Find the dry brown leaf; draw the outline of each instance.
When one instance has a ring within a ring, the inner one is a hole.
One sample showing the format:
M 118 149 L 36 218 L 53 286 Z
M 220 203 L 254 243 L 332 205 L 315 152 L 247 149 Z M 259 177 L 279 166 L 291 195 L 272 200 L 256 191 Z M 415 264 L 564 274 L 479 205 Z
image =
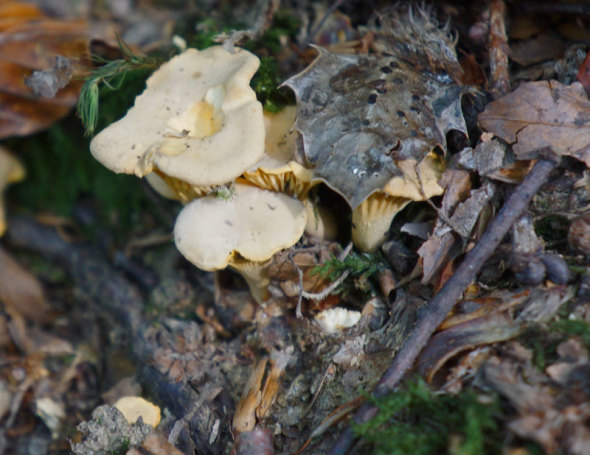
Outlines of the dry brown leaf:
M 88 56 L 88 45 L 90 34 L 86 22 L 81 20 L 57 20 L 46 17 L 35 7 L 17 2 L 8 2 L 0 6 L 0 138 L 30 134 L 43 129 L 67 114 L 76 102 L 82 82 L 78 80 L 72 81 L 52 98 L 42 98 L 34 93 L 24 82 L 35 70 L 49 70 L 53 68 L 56 56 L 65 57 L 72 66 L 71 70 L 73 75 L 81 75 L 85 70 L 85 60 Z
M 438 271 L 448 262 L 449 258 L 456 241 L 454 234 L 448 229 L 444 221 L 439 219 L 436 224 L 433 235 L 425 242 L 421 246 L 418 252 L 423 261 L 423 283 L 429 282 Z M 467 171 L 448 170 L 444 174 L 440 184 L 446 187 L 442 203 L 441 211 L 446 217 L 450 217 L 457 206 L 468 198 L 471 187 L 471 179 Z M 444 232 L 437 232 L 444 229 Z
M 265 375 L 268 358 L 264 358 L 258 361 L 249 378 L 245 386 L 243 394 L 237 406 L 232 423 L 232 428 L 234 432 L 252 431 L 256 423 L 256 409 L 260 406 L 262 398 L 263 379 Z
M 529 359 L 514 359 L 493 357 L 484 364 L 481 376 L 486 386 L 506 397 L 518 414 L 517 418 L 508 424 L 508 428 L 522 438 L 531 439 L 543 447 L 546 453 L 586 454 L 590 440 L 590 431 L 587 424 L 590 414 L 590 405 L 585 398 L 580 404 L 564 405 L 557 400 L 567 389 L 559 390 L 557 385 L 549 381 L 532 366 Z
M 421 353 L 417 363 L 419 373 L 431 381 L 439 369 L 451 358 L 463 351 L 472 349 L 476 347 L 513 338 L 519 334 L 532 322 L 545 322 L 552 318 L 563 302 L 568 300 L 571 291 L 563 287 L 548 288 L 536 288 L 529 292 L 516 291 L 512 293 L 502 292 L 489 296 L 502 302 L 495 305 L 486 305 L 470 314 L 456 315 L 446 320 L 443 327 L 451 327 L 434 335 Z M 517 317 L 513 315 L 513 308 L 517 308 L 519 312 Z
M 510 46 L 510 59 L 524 66 L 530 65 L 548 60 L 559 58 L 566 49 L 566 43 L 557 36 L 551 33 L 541 33 L 534 38 L 514 44 Z
M 533 159 L 538 157 L 537 151 L 545 147 L 552 147 L 557 154 L 575 157 L 590 167 L 590 101 L 581 84 L 577 82 L 567 86 L 555 81 L 525 82 L 515 91 L 489 104 L 478 119 L 482 127 L 513 145 L 516 156 L 520 159 Z
M 423 376 L 430 382 L 438 370 L 451 358 L 463 351 L 472 349 L 478 346 L 511 339 L 521 332 L 522 327 L 513 320 L 505 313 L 497 313 L 460 324 L 433 336 L 427 346 L 423 350 L 417 362 L 419 374 Z
M 183 455 L 183 453 L 172 445 L 168 441 L 165 435 L 161 432 L 157 430 L 154 430 L 147 436 L 143 443 L 142 448 L 147 450 L 147 454 L 144 451 L 138 452 L 143 455 L 179 455 Z
M 46 299 L 41 285 L 37 279 L 14 260 L 5 250 L 0 247 L 0 292 L 0 301 L 9 308 L 23 316 L 26 319 L 34 322 L 41 323 L 45 321 L 50 308 Z

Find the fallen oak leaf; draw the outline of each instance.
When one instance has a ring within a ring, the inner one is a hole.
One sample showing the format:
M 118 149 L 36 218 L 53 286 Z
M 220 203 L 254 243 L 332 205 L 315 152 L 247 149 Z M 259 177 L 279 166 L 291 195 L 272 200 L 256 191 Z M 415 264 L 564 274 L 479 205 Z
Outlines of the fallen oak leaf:
M 489 104 L 478 117 L 479 122 L 483 128 L 510 143 L 514 144 L 513 149 L 518 159 L 533 159 L 538 157 L 538 150 L 544 147 L 552 147 L 557 154 L 577 158 L 590 167 L 590 101 L 582 85 L 577 82 L 567 86 L 555 81 L 537 81 L 523 84 L 515 91 Z

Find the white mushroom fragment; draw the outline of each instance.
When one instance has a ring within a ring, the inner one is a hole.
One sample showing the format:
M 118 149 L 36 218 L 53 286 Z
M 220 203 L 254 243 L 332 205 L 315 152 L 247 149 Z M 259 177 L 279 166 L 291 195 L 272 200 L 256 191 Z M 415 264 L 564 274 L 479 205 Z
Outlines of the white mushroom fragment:
M 434 196 L 442 194 L 445 190 L 437 183 L 442 174 L 444 166 L 441 159 L 434 153 L 430 153 L 425 159 L 418 164 L 413 160 L 407 160 L 396 163 L 403 175 L 391 179 L 382 190 L 373 194 L 352 211 L 352 238 L 355 246 L 364 251 L 374 252 L 384 241 L 392 221 L 396 214 L 412 201 L 424 201 Z
M 126 396 L 120 398 L 114 405 L 124 416 L 128 423 L 132 425 L 141 417 L 143 422 L 155 428 L 159 424 L 161 417 L 161 413 L 160 408 L 143 398 L 138 396 Z
M 360 320 L 361 314 L 359 311 L 348 310 L 341 307 L 335 307 L 322 311 L 315 315 L 315 320 L 323 330 L 330 334 L 338 332 L 355 325 Z
M 268 281 L 266 274 L 266 265 L 275 252 L 291 246 L 297 242 L 303 233 L 306 223 L 306 215 L 303 203 L 285 194 L 268 191 L 249 185 L 236 184 L 234 196 L 229 200 L 209 196 L 195 200 L 186 205 L 177 218 L 174 233 L 176 246 L 184 257 L 201 269 L 210 271 L 222 269 L 228 266 L 243 274 L 249 285 L 253 296 L 259 301 L 263 301 L 267 298 L 266 288 Z
M 232 181 L 256 163 L 263 156 L 265 133 L 262 108 L 249 84 L 259 65 L 259 58 L 242 49 L 230 54 L 219 45 L 203 50 L 189 49 L 162 65 L 148 80 L 146 90 L 136 98 L 134 105 L 123 118 L 101 131 L 91 142 L 90 149 L 95 158 L 114 172 L 134 174 L 141 177 L 153 172 L 184 202 L 208 193 L 212 188 Z
M 6 231 L 6 225 L 4 203 L 2 198 L 2 194 L 8 185 L 23 179 L 25 174 L 25 170 L 24 167 L 19 160 L 6 149 L 4 147 L 0 147 L 0 236 Z

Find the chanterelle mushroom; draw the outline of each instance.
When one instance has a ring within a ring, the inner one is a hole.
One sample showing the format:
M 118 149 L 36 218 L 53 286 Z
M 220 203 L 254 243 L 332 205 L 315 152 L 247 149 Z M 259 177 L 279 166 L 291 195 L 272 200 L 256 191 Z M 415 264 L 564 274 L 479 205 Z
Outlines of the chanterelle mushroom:
M 263 270 L 275 252 L 291 246 L 297 242 L 303 233 L 306 223 L 306 212 L 302 202 L 285 194 L 268 191 L 249 185 L 236 184 L 234 196 L 229 200 L 209 196 L 192 201 L 179 213 L 174 230 L 174 235 L 176 246 L 184 257 L 201 269 L 210 271 L 222 269 L 228 265 L 244 275 L 255 298 L 260 301 L 265 299 L 268 280 Z
M 424 201 L 434 196 L 442 194 L 445 190 L 437 183 L 443 171 L 444 163 L 433 153 L 429 153 L 423 161 L 418 164 L 413 160 L 406 160 L 395 163 L 403 175 L 392 178 L 381 191 L 374 193 L 353 210 L 352 217 L 352 238 L 355 246 L 365 251 L 373 251 L 383 243 L 392 221 L 396 214 L 400 211 L 411 201 Z
M 262 107 L 248 83 L 259 67 L 259 59 L 247 51 L 241 49 L 231 54 L 218 45 L 204 50 L 189 49 L 162 65 L 147 81 L 147 88 L 135 101 L 134 105 L 123 118 L 101 131 L 91 142 L 90 149 L 95 158 L 114 172 L 134 174 L 141 177 L 155 171 L 184 202 L 208 192 L 214 187 L 230 182 L 256 163 L 263 156 L 265 132 Z
M 313 184 L 312 179 L 313 174 L 311 170 L 304 167 L 295 160 L 297 132 L 291 129 L 295 120 L 296 106 L 287 106 L 277 114 L 264 113 L 264 120 L 266 129 L 265 146 L 265 152 L 260 160 L 251 168 L 244 172 L 241 181 L 251 183 L 264 189 L 285 193 L 303 200 L 307 197 L 309 190 Z
M 4 148 L 0 146 L 0 236 L 4 233 L 6 226 L 4 207 L 3 200 L 1 199 L 2 193 L 7 185 L 20 180 L 24 177 L 25 171 L 23 166 L 17 158 L 11 154 Z

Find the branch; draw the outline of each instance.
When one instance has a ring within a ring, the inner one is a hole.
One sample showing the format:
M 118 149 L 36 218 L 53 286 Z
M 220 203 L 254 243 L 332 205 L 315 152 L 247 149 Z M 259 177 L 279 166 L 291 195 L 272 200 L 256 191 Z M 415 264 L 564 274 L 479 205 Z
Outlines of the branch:
M 425 312 L 411 332 L 373 392 L 372 397 L 377 398 L 382 397 L 394 390 L 407 370 L 411 367 L 420 352 L 436 329 L 443 321 L 465 289 L 474 279 L 485 262 L 496 249 L 514 222 L 519 218 L 543 183 L 547 180 L 549 173 L 557 166 L 559 159 L 550 149 L 545 149 L 540 152 L 541 157 L 527 176 L 513 192 L 496 217 L 490 224 L 474 248 L 468 252 L 454 274 L 429 303 Z M 331 451 L 330 455 L 341 455 L 349 450 L 357 437 L 349 426 L 340 436 Z M 364 403 L 352 419 L 358 424 L 368 421 L 377 413 L 377 408 L 369 403 Z

